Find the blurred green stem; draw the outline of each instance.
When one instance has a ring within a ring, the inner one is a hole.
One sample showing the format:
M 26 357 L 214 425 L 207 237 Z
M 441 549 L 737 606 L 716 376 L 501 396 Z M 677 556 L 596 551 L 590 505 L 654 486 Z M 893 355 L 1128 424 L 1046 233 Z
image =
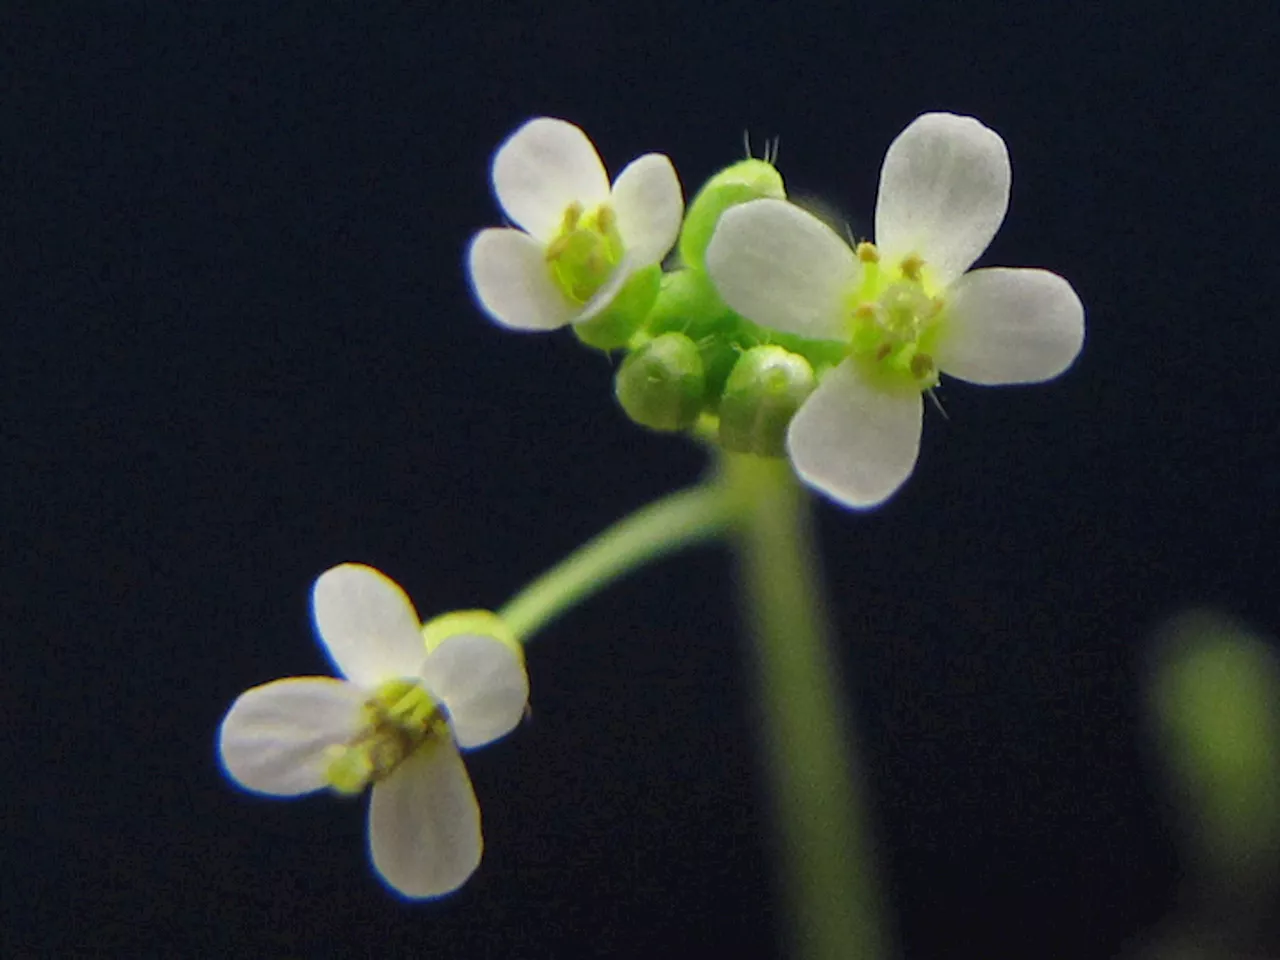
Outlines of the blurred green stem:
M 792 918 L 793 956 L 807 960 L 869 960 L 886 956 L 890 946 L 874 874 L 873 852 L 857 776 L 856 751 L 834 660 L 819 576 L 808 501 L 785 460 L 726 455 L 723 462 L 724 480 L 740 509 L 737 537 L 743 610 L 754 643 L 764 751 L 780 832 L 785 895 Z

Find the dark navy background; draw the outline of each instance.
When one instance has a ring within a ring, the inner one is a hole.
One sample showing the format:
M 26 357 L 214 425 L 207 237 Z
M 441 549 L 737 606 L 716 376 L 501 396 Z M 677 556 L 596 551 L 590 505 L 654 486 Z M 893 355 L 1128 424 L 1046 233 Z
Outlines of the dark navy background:
M 741 154 L 741 132 L 782 137 L 780 167 L 792 191 L 821 195 L 868 232 L 884 148 L 921 111 L 975 114 L 1007 140 L 1015 172 L 1010 216 L 982 263 L 1049 267 L 1071 280 L 1087 307 L 1087 344 L 1074 370 L 1053 385 L 1013 390 L 945 385 L 948 421 L 929 410 L 919 470 L 888 507 L 866 516 L 820 507 L 823 546 L 901 945 L 907 957 L 1104 957 L 1135 948 L 1180 902 L 1177 845 L 1141 729 L 1143 643 L 1162 618 L 1190 602 L 1213 603 L 1277 634 L 1277 367 L 1276 12 L 1265 4 L 586 4 L 565 0 L 495 13 L 496 4 L 112 4 L 92 15 L 7 3 L 0 17 L 5 575 L 3 950 L 10 956 L 481 957 L 651 956 L 654 950 L 771 958 L 780 927 L 727 552 L 708 548 L 644 572 L 565 618 L 530 647 L 533 722 L 468 761 L 485 816 L 486 859 L 457 897 L 421 906 L 396 900 L 370 871 L 362 802 L 268 802 L 236 791 L 219 772 L 213 747 L 217 721 L 240 690 L 277 677 L 327 670 L 309 627 L 308 587 L 328 565 L 360 559 L 402 582 L 424 613 L 494 605 L 611 520 L 699 475 L 703 458 L 689 444 L 635 429 L 612 404 L 610 362 L 561 335 L 514 335 L 489 324 L 471 303 L 460 264 L 471 233 L 501 220 L 487 183 L 492 149 L 531 115 L 565 116 L 588 130 L 612 171 L 650 149 L 670 154 L 688 190 Z

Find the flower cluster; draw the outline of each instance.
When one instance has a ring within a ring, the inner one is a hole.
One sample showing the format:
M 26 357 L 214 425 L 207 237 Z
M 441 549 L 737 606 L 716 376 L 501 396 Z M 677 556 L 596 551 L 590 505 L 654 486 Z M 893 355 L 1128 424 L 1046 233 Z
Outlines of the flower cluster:
M 564 121 L 541 118 L 528 122 L 500 147 L 493 164 L 494 188 L 507 214 L 523 229 L 483 230 L 472 242 L 469 259 L 472 284 L 480 304 L 501 324 L 529 329 L 552 329 L 572 322 L 586 343 L 628 351 L 614 383 L 618 399 L 630 418 L 657 430 L 694 430 L 732 451 L 788 456 L 800 478 L 842 504 L 863 509 L 886 501 L 912 473 L 919 451 L 924 394 L 937 386 L 941 374 L 983 385 L 1033 383 L 1053 378 L 1070 366 L 1083 344 L 1084 310 L 1069 282 L 1043 269 L 970 268 L 992 240 L 1007 211 L 1012 171 L 1003 139 L 973 118 L 933 112 L 918 118 L 893 141 L 883 162 L 875 219 L 875 241 L 850 245 L 817 217 L 786 200 L 780 177 L 768 161 L 748 159 L 712 178 L 691 204 L 683 225 L 679 183 L 667 158 L 650 153 L 627 166 L 610 189 L 600 159 L 582 131 Z M 679 239 L 679 265 L 658 277 L 658 265 Z
M 316 582 L 312 596 L 315 627 L 341 677 L 298 677 L 278 680 L 247 690 L 232 705 L 221 726 L 217 745 L 226 771 L 244 788 L 267 795 L 296 796 L 327 788 L 351 796 L 371 787 L 368 833 L 372 862 L 384 881 L 408 898 L 436 897 L 458 888 L 478 867 L 482 848 L 479 808 L 459 751 L 480 747 L 503 736 L 519 724 L 528 700 L 528 684 L 522 653 L 496 616 L 479 611 L 437 618 L 424 628 L 407 596 L 395 583 L 369 566 L 345 564 L 326 571 Z
M 799 477 L 839 503 L 862 509 L 882 503 L 904 484 L 918 460 L 925 394 L 945 375 L 978 384 L 1018 384 L 1050 380 L 1071 365 L 1084 343 L 1084 307 L 1067 281 L 1043 269 L 970 268 L 986 249 L 1008 210 L 1011 171 L 1001 137 L 972 118 L 936 113 L 919 117 L 892 142 L 882 165 L 873 242 L 849 243 L 811 213 L 789 202 L 772 159 L 746 158 L 710 178 L 685 209 L 680 183 L 667 157 L 648 153 L 624 167 L 612 184 L 593 145 L 579 127 L 542 117 L 523 125 L 497 150 L 492 169 L 494 192 L 514 227 L 481 230 L 471 242 L 466 262 L 476 300 L 497 323 L 523 331 L 571 328 L 588 345 L 625 354 L 615 376 L 614 391 L 628 417 L 652 429 L 691 432 L 732 452 L 789 459 Z M 482 846 L 479 808 L 460 754 L 510 733 L 524 715 L 529 691 L 522 650 L 503 618 L 485 611 L 454 612 L 423 624 L 402 589 L 372 567 L 345 563 L 319 576 L 312 595 L 315 628 L 340 677 L 292 677 L 249 689 L 234 702 L 219 728 L 218 749 L 227 774 L 249 791 L 290 797 L 325 789 L 348 796 L 370 790 L 368 835 L 372 862 L 386 883 L 405 896 L 426 899 L 454 891 L 478 868 Z

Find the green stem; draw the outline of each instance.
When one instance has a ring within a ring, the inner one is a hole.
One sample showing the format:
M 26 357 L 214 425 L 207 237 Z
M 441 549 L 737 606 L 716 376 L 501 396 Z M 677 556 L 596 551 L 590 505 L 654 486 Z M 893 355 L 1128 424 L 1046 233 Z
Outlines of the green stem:
M 615 523 L 523 589 L 497 613 L 522 643 L 564 612 L 617 579 L 652 560 L 698 542 L 709 540 L 723 533 L 732 521 L 731 500 L 720 484 L 704 484 L 666 496 Z
M 807 500 L 785 461 L 728 455 L 724 459 L 724 479 L 741 511 L 737 541 L 744 613 L 755 644 L 765 754 L 781 836 L 785 892 L 792 917 L 793 955 L 808 960 L 854 960 L 884 957 L 890 947 L 874 876 L 872 847 L 856 775 L 856 753 L 830 648 L 830 635 L 821 594 Z
M 570 608 L 636 568 L 662 556 L 733 530 L 739 554 L 744 610 L 755 646 L 765 752 L 781 833 L 785 891 L 793 925 L 794 955 L 805 960 L 877 960 L 891 947 L 882 917 L 856 772 L 856 753 L 831 654 L 806 498 L 785 461 L 725 455 L 720 479 L 667 496 L 614 524 L 516 595 L 498 614 L 522 643 Z

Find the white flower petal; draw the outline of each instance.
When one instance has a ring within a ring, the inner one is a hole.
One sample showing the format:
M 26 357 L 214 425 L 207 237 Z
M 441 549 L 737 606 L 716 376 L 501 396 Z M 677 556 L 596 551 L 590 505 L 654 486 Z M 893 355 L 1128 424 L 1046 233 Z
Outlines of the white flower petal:
M 1041 382 L 1055 377 L 1068 368 L 1080 351 L 1084 337 L 1084 307 L 1069 282 L 1054 273 L 1038 269 L 990 268 L 967 273 L 948 289 L 946 324 L 934 358 L 942 372 L 973 383 L 989 385 Z
M 852 249 L 827 226 L 801 208 L 782 200 L 766 198 L 731 207 L 721 215 L 705 254 L 706 267 L 721 297 L 731 308 L 761 326 L 814 339 L 845 340 L 849 335 L 847 298 L 857 285 L 860 269 Z
M 369 813 L 369 848 L 375 868 L 391 887 L 407 897 L 422 898 L 441 896 L 457 889 L 470 877 L 480 862 L 482 850 L 480 811 L 462 759 L 452 739 L 433 740 L 414 752 L 386 779 L 373 785 Z
M 546 248 L 541 242 L 516 229 L 485 229 L 475 236 L 468 251 L 468 270 L 475 297 L 495 321 L 510 328 L 528 330 L 552 330 L 563 326 L 573 319 L 579 308 L 568 299 L 554 283 L 546 259 Z
M 218 748 L 224 767 L 231 777 L 248 789 L 269 795 L 296 796 L 326 787 L 326 748 L 347 742 L 359 730 L 365 698 L 363 691 L 351 683 L 327 677 L 286 678 L 246 690 L 233 704 L 220 726 Z
M 390 679 L 418 677 L 426 652 L 420 633 L 421 622 L 411 602 L 399 585 L 375 569 L 361 564 L 348 563 L 327 570 L 315 582 L 312 596 L 313 616 L 318 633 L 337 669 L 348 678 L 366 689 L 370 689 Z
M 839 502 L 856 509 L 877 506 L 893 494 L 909 476 L 918 457 L 923 415 L 921 393 L 911 390 L 890 393 L 866 381 L 852 358 L 827 373 L 814 393 L 803 404 L 788 427 L 787 450 L 799 477 Z
M 683 217 L 683 195 L 676 172 L 669 158 L 660 154 L 647 154 L 635 160 L 622 170 L 613 185 L 611 202 L 626 252 L 637 268 L 659 262 L 675 244 Z
M 495 193 L 507 216 L 531 235 L 545 243 L 553 238 L 560 229 L 566 208 L 576 201 L 588 209 L 606 201 L 610 193 L 607 174 L 594 145 L 580 128 L 563 120 L 543 117 L 528 121 L 501 145 L 494 158 L 492 176 Z
M 528 700 L 529 685 L 521 653 L 496 637 L 482 634 L 458 634 L 445 638 L 428 656 L 421 673 L 428 690 L 447 707 L 453 733 L 459 745 L 465 749 L 481 746 L 505 735 L 519 723 Z
M 893 264 L 913 252 L 923 258 L 929 268 L 928 277 L 942 287 L 960 275 L 985 251 L 1007 212 L 1011 172 L 1006 146 L 1000 136 L 974 118 L 934 112 L 917 118 L 890 145 L 882 167 L 875 219 L 875 240 L 884 259 Z

